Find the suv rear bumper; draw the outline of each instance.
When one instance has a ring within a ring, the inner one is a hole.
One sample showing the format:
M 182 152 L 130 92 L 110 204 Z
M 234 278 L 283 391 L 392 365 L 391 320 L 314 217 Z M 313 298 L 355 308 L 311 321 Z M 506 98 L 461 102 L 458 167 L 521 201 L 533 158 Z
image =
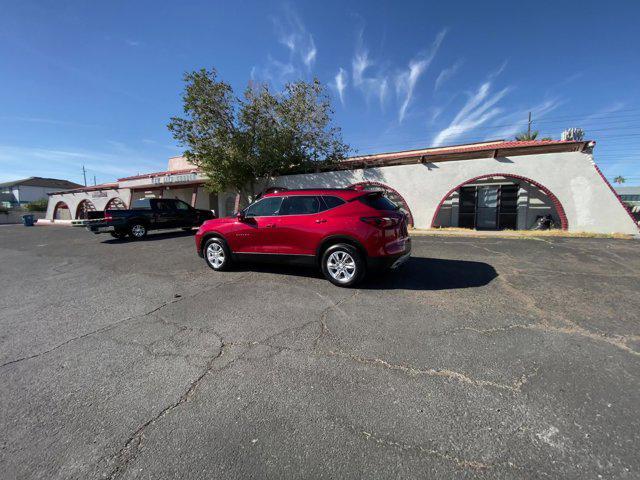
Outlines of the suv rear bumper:
M 367 257 L 367 265 L 368 269 L 373 270 L 395 269 L 407 261 L 411 255 L 411 243 L 407 241 L 405 250 L 403 252 L 396 254 L 377 257 Z

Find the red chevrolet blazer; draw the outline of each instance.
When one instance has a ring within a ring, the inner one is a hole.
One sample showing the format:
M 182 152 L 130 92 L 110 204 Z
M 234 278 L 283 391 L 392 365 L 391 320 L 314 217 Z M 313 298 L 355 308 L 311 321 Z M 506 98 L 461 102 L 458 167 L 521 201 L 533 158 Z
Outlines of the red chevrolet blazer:
M 210 220 L 203 223 L 196 235 L 196 248 L 198 253 L 213 270 L 227 270 L 234 261 L 264 259 L 278 262 L 297 262 L 318 265 L 327 279 L 338 286 L 348 287 L 356 284 L 371 270 L 397 267 L 409 258 L 411 247 L 406 215 L 380 191 L 371 191 L 351 189 L 317 189 L 313 190 L 290 190 L 267 194 L 232 217 Z

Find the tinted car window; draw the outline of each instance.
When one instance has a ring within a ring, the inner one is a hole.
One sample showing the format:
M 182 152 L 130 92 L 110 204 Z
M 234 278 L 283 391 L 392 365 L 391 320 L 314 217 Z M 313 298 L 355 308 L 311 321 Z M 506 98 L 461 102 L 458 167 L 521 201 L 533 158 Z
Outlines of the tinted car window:
M 338 197 L 332 196 L 324 196 L 322 197 L 324 205 L 325 206 L 321 206 L 321 210 L 326 210 L 334 208 L 345 203 L 345 201 Z
M 282 197 L 268 197 L 263 199 L 262 199 L 246 208 L 245 212 L 245 216 L 249 217 L 272 216 L 278 215 L 279 210 L 282 202 Z
M 175 204 L 176 208 L 179 210 L 189 210 L 190 208 L 190 206 L 184 202 L 182 201 L 177 201 Z
M 164 200 L 157 200 L 156 203 L 156 210 L 161 211 L 170 211 L 174 209 L 173 204 L 173 202 L 171 202 Z
M 294 215 L 313 214 L 318 212 L 320 204 L 318 197 L 312 196 L 291 196 L 285 198 L 280 211 L 280 215 Z
M 377 210 L 397 210 L 400 208 L 392 202 L 381 193 L 374 193 L 358 198 L 361 202 Z
M 139 199 L 134 201 L 132 208 L 135 209 L 149 209 L 151 208 L 150 203 L 150 199 Z

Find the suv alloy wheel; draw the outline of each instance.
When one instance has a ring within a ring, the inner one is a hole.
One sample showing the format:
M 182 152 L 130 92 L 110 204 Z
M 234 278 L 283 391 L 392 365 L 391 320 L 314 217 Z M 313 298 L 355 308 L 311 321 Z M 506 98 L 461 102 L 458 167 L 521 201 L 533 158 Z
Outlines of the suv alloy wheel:
M 231 263 L 230 252 L 224 240 L 217 238 L 210 238 L 205 244 L 203 251 L 205 260 L 209 267 L 217 271 L 227 270 Z
M 353 246 L 346 244 L 337 244 L 328 248 L 324 253 L 322 257 L 321 264 L 322 271 L 325 277 L 332 283 L 338 286 L 345 287 L 349 287 L 354 285 L 361 281 L 365 273 L 365 264 L 359 252 Z

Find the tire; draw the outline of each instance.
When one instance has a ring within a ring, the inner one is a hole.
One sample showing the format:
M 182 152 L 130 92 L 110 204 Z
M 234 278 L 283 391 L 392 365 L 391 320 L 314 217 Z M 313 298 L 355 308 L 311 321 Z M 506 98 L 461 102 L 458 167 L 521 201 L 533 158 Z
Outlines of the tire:
M 126 232 L 118 231 L 112 231 L 114 232 L 110 232 L 110 234 L 113 238 L 118 239 L 123 239 L 125 238 L 127 234 Z
M 228 270 L 231 266 L 232 261 L 231 257 L 231 253 L 225 241 L 220 238 L 215 237 L 207 240 L 203 248 L 203 255 L 206 262 L 209 267 L 216 271 L 221 271 Z
M 335 285 L 342 287 L 351 287 L 355 285 L 364 278 L 366 271 L 366 266 L 363 258 L 356 248 L 348 244 L 335 244 L 326 249 L 322 256 L 321 263 L 322 271 L 326 279 Z
M 133 239 L 137 240 L 141 240 L 146 237 L 148 232 L 147 227 L 144 223 L 136 222 L 130 226 L 129 230 L 129 234 Z

